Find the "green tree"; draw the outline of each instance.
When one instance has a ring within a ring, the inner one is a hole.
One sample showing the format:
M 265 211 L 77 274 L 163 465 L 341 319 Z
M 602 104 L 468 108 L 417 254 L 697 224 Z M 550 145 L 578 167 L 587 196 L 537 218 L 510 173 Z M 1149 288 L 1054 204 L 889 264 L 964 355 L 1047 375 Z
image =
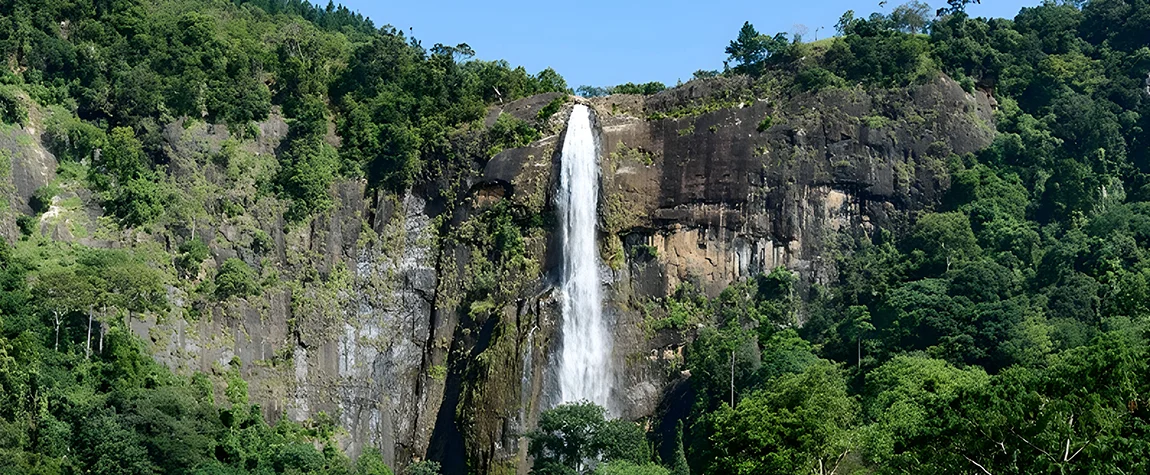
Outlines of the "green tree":
M 355 475 L 393 475 L 392 470 L 385 463 L 379 450 L 375 448 L 368 448 L 356 459 L 355 466 Z
M 589 402 L 585 402 L 565 404 L 541 413 L 537 429 L 529 434 L 530 446 L 529 451 L 535 459 L 538 466 L 545 467 L 552 464 L 562 466 L 579 473 L 586 471 L 588 462 L 593 460 L 596 454 L 595 437 L 604 425 L 604 409 Z
M 910 242 L 917 252 L 916 256 L 921 262 L 927 272 L 947 271 L 956 263 L 975 257 L 981 252 L 971 227 L 969 219 L 964 214 L 955 212 L 945 213 L 926 213 L 917 220 Z
M 750 474 L 767 473 L 799 473 L 824 470 L 833 472 L 854 446 L 852 429 L 857 416 L 857 402 L 848 395 L 846 383 L 836 367 L 827 361 L 807 368 L 803 373 L 783 375 L 771 381 L 761 389 L 744 398 L 735 410 L 725 405 L 707 417 L 710 432 L 708 438 L 713 447 L 714 458 L 712 471 L 720 473 Z
M 116 189 L 110 204 L 110 209 L 121 218 L 123 224 L 127 226 L 141 226 L 152 222 L 163 214 L 166 202 L 170 200 L 170 193 L 165 187 L 157 182 L 158 177 L 151 173 L 146 173 L 140 178 L 131 178 Z
M 919 35 L 911 35 L 892 30 L 887 19 L 879 15 L 868 20 L 845 18 L 849 33 L 840 40 L 832 43 L 826 53 L 826 68 L 847 81 L 855 81 L 871 84 L 897 87 L 932 80 L 936 75 L 937 67 L 931 55 L 931 45 L 928 39 Z
M 774 333 L 762 343 L 762 365 L 759 371 L 758 380 L 767 381 L 785 374 L 796 374 L 801 373 L 814 364 L 818 363 L 819 359 L 816 355 L 814 345 L 800 337 L 798 332 L 793 327 Z
M 854 10 L 846 10 L 840 17 L 835 26 L 836 31 L 840 36 L 848 34 L 852 32 L 851 28 L 856 20 Z
M 932 15 L 929 5 L 919 0 L 913 0 L 895 8 L 890 15 L 891 22 L 900 30 L 912 34 L 916 34 L 925 32 L 930 22 Z
M 106 191 L 125 185 L 128 181 L 142 177 L 147 169 L 147 159 L 144 153 L 142 144 L 136 137 L 132 129 L 125 127 L 115 127 L 109 135 L 107 144 L 101 151 L 99 159 L 95 161 L 90 171 L 89 180 L 97 190 Z
M 556 71 L 549 67 L 539 72 L 535 78 L 537 82 L 536 93 L 555 92 L 565 93 L 569 90 L 565 79 Z
M 876 329 L 872 322 L 871 315 L 867 307 L 855 305 L 848 308 L 847 318 L 845 321 L 845 329 L 849 338 L 855 340 L 857 354 L 856 356 L 857 366 L 861 368 L 863 359 L 862 354 L 863 339 Z
M 55 333 L 53 349 L 58 352 L 61 328 L 69 314 L 86 310 L 90 312 L 95 300 L 95 288 L 85 277 L 79 276 L 71 270 L 54 270 L 37 275 L 32 284 L 32 290 L 35 295 L 39 296 L 39 300 L 45 311 L 51 315 Z
M 529 452 L 535 460 L 534 473 L 592 473 L 598 465 L 616 462 L 640 466 L 650 463 L 651 453 L 643 431 L 637 424 L 620 420 L 605 420 L 605 409 L 588 401 L 564 404 L 541 413 L 537 429 L 528 434 L 530 441 Z
M 743 328 L 739 321 L 717 328 L 703 327 L 686 352 L 687 366 L 692 376 L 692 385 L 697 392 L 697 404 L 708 410 L 719 407 L 722 403 L 737 404 L 737 395 L 757 382 L 757 377 L 761 364 L 761 355 L 757 346 L 754 333 Z
M 162 472 L 173 473 L 203 464 L 212 459 L 213 434 L 218 424 L 218 416 L 215 409 L 202 394 L 198 394 L 188 385 L 158 387 L 155 391 L 142 391 L 124 401 L 122 421 L 136 433 L 144 437 L 143 445 Z
M 325 468 L 325 460 L 323 456 L 312 444 L 304 442 L 294 442 L 280 446 L 273 456 L 272 465 L 277 473 L 319 473 Z
M 652 456 L 651 448 L 647 441 L 645 433 L 641 426 L 631 421 L 612 419 L 605 422 L 594 435 L 593 446 L 599 457 L 605 460 L 615 462 L 625 462 L 640 466 L 650 463 Z
M 149 168 L 149 162 L 144 152 L 142 144 L 131 129 L 124 127 L 115 127 L 108 136 L 107 143 L 90 168 L 88 180 L 93 189 L 103 192 L 107 206 L 126 226 L 140 226 L 151 222 L 162 214 L 169 192 L 158 183 L 160 176 Z
M 674 445 L 674 455 L 670 465 L 669 475 L 690 475 L 690 469 L 686 457 L 683 441 L 683 423 L 682 420 L 676 422 Z
M 978 369 L 960 370 L 943 361 L 917 356 L 899 356 L 867 374 L 865 412 L 874 423 L 863 430 L 863 452 L 870 461 L 878 466 L 889 467 L 891 472 L 902 470 L 918 471 L 966 465 L 966 461 L 952 451 L 944 453 L 950 427 L 960 427 L 963 423 L 960 415 L 947 408 L 974 390 L 975 394 L 990 383 L 990 379 L 985 372 Z
M 285 189 L 292 200 L 288 215 L 290 219 L 297 221 L 326 210 L 331 206 L 330 187 L 335 181 L 340 165 L 338 155 L 334 148 L 317 138 L 294 140 L 287 155 L 288 165 L 283 168 Z
M 779 33 L 773 37 L 767 36 L 760 33 L 749 22 L 745 22 L 741 28 L 736 39 L 731 41 L 726 50 L 730 60 L 736 64 L 736 71 L 747 73 L 758 73 L 760 65 L 772 55 L 784 49 L 788 44 L 786 33 Z
M 947 6 L 939 9 L 937 13 L 939 16 L 956 14 L 965 12 L 966 6 L 972 3 L 979 4 L 982 0 L 947 0 Z
M 131 319 L 131 312 L 143 312 L 161 310 L 167 306 L 166 279 L 161 272 L 147 263 L 135 258 L 129 257 L 123 261 L 117 262 L 103 262 L 98 266 L 93 266 L 101 272 L 106 283 L 110 304 L 114 307 L 128 311 Z M 115 252 L 106 256 L 111 259 L 119 258 Z
M 157 473 L 159 468 L 149 457 L 141 435 L 133 431 L 108 407 L 80 419 L 76 434 L 77 456 L 90 473 L 103 475 L 124 474 L 136 474 L 143 475 Z

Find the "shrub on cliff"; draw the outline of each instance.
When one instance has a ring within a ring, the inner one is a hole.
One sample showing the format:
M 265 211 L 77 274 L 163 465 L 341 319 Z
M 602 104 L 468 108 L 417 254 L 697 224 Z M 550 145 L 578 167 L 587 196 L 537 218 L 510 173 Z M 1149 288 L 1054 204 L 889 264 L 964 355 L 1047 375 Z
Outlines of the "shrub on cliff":
M 282 159 L 284 166 L 281 173 L 282 186 L 286 195 L 291 198 L 291 204 L 286 215 L 289 221 L 302 221 L 316 213 L 327 210 L 333 203 L 330 192 L 340 167 L 340 159 L 337 151 L 318 137 L 307 137 L 293 141 Z
M 83 121 L 73 116 L 61 109 L 57 109 L 45 123 L 44 141 L 47 146 L 59 160 L 63 160 L 79 162 L 91 159 L 95 151 L 104 147 L 107 139 L 106 133 L 98 127 L 88 122 Z
M 652 95 L 667 89 L 663 83 L 653 81 L 646 83 L 638 84 L 629 82 L 612 87 L 608 89 L 609 94 L 629 94 Z
M 117 189 L 112 200 L 107 205 L 111 211 L 121 218 L 121 222 L 128 227 L 141 226 L 151 222 L 163 214 L 166 203 L 170 201 L 171 190 L 158 183 L 158 176 L 153 173 L 147 173 L 139 178 L 132 178 Z
M 795 79 L 795 84 L 798 89 L 802 91 L 817 91 L 828 88 L 840 86 L 845 82 L 832 72 L 822 67 L 814 66 L 803 69 L 796 74 Z
M 37 189 L 29 199 L 29 205 L 33 212 L 38 214 L 46 212 L 50 207 L 53 199 L 60 191 L 59 187 L 52 184 L 48 184 Z
M 201 264 L 209 255 L 209 248 L 201 239 L 197 238 L 186 241 L 178 247 L 180 253 L 175 262 L 177 267 L 186 275 L 192 277 L 199 273 Z
M 533 127 L 527 122 L 505 113 L 501 113 L 488 132 L 488 139 L 491 144 L 487 152 L 489 158 L 508 148 L 520 147 L 531 143 L 540 137 L 540 132 Z
M 221 299 L 226 299 L 230 297 L 246 297 L 258 294 L 261 290 L 257 281 L 258 277 L 254 269 L 240 259 L 234 258 L 228 258 L 220 267 L 215 280 L 217 296 Z
M 403 475 L 440 475 L 441 465 L 440 463 L 433 461 L 421 461 L 413 463 L 406 468 Z
M 568 100 L 568 96 L 563 96 L 555 98 L 551 101 L 538 112 L 536 120 L 537 126 L 541 127 L 556 113 L 557 113 Z
M 0 85 L 0 123 L 4 123 L 18 125 L 24 125 L 28 120 L 29 111 L 28 106 L 20 95 L 14 86 Z
M 365 450 L 355 461 L 355 475 L 393 475 L 392 470 L 386 464 L 380 451 L 376 448 L 372 447 Z

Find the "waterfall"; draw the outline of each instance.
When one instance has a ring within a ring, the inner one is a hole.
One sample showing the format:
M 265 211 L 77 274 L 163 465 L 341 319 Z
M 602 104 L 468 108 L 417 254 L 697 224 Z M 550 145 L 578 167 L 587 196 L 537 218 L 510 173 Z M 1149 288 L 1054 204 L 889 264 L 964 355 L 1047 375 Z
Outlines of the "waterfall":
M 610 388 L 612 379 L 611 360 L 611 340 L 604 321 L 600 293 L 599 259 L 596 236 L 599 173 L 598 156 L 592 130 L 590 111 L 585 105 L 576 105 L 571 115 L 562 148 L 560 184 L 561 188 L 558 204 L 560 217 L 563 249 L 562 278 L 562 346 L 558 375 L 561 402 L 587 400 L 609 409 Z

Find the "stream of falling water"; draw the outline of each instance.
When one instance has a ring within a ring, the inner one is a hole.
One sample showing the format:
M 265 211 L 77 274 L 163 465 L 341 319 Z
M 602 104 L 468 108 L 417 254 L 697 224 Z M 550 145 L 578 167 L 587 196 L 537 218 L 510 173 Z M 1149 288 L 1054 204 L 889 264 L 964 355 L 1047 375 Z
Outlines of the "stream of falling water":
M 599 178 L 598 156 L 592 130 L 590 111 L 585 105 L 576 105 L 569 120 L 567 132 L 562 146 L 559 208 L 563 248 L 562 303 L 562 348 L 558 374 L 561 402 L 587 400 L 609 409 L 612 374 L 610 354 L 612 342 L 603 318 L 596 233 Z

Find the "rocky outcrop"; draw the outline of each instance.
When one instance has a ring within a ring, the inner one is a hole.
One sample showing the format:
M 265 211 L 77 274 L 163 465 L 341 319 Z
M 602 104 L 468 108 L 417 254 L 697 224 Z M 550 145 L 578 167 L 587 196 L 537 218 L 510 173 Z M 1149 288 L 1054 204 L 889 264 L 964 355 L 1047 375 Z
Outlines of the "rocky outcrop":
M 424 365 L 432 340 L 433 304 L 437 285 L 436 254 L 425 200 L 413 194 L 397 197 L 384 195 L 374 202 L 364 200 L 363 183 L 350 182 L 336 188 L 342 200 L 336 208 L 307 227 L 286 234 L 288 260 L 309 259 L 298 264 L 322 271 L 309 281 L 276 288 L 256 298 L 230 300 L 195 321 L 184 318 L 148 319 L 133 324 L 137 334 L 151 340 L 155 358 L 176 369 L 218 373 L 234 366 L 249 383 L 252 401 L 260 403 L 270 421 L 284 414 L 299 421 L 325 412 L 339 424 L 343 446 L 353 457 L 369 446 L 380 449 L 389 463 L 422 455 L 430 430 L 418 424 L 430 398 L 428 384 L 437 380 L 435 373 Z
M 27 123 L 23 125 L 8 125 L 0 124 L 0 235 L 11 242 L 20 236 L 17 226 L 17 216 L 31 214 L 30 199 L 37 190 L 52 182 L 56 177 L 57 159 L 43 144 L 41 140 L 43 133 L 43 115 L 39 107 L 33 105 L 29 111 Z M 20 99 L 31 105 L 31 100 L 26 97 Z

